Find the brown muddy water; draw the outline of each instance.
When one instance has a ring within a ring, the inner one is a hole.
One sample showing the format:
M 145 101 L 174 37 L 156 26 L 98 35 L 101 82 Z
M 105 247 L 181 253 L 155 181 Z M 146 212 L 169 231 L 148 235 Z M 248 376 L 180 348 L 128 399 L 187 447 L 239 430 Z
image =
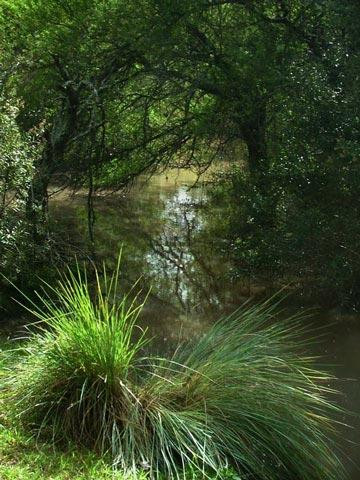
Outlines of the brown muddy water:
M 147 327 L 156 347 L 164 352 L 180 340 L 194 337 L 202 332 L 220 316 L 235 309 L 249 299 L 258 299 L 267 294 L 269 285 L 265 282 L 257 283 L 250 277 L 234 278 L 232 265 L 224 252 L 220 254 L 222 239 L 217 236 L 215 227 L 224 220 L 221 208 L 208 205 L 206 185 L 197 181 L 196 175 L 188 171 L 171 170 L 148 179 L 142 178 L 126 193 L 100 194 L 95 197 L 96 220 L 95 227 L 95 259 L 106 263 L 111 269 L 119 252 L 123 247 L 122 272 L 125 291 L 139 276 L 144 293 L 151 289 L 143 314 L 142 324 Z M 342 392 L 339 403 L 355 415 L 345 415 L 342 420 L 350 426 L 342 429 L 344 438 L 340 443 L 350 480 L 360 480 L 360 315 L 344 314 L 340 312 L 315 309 L 310 326 L 321 328 L 321 341 L 308 347 L 310 354 L 321 355 L 319 364 L 338 378 L 334 386 Z M 50 206 L 59 236 L 57 240 L 63 246 L 64 254 L 68 251 L 77 252 L 80 259 L 85 253 L 83 239 L 87 234 L 86 193 L 73 195 L 66 192 L 52 196 Z M 290 296 L 289 310 L 302 307 L 298 299 L 294 307 Z

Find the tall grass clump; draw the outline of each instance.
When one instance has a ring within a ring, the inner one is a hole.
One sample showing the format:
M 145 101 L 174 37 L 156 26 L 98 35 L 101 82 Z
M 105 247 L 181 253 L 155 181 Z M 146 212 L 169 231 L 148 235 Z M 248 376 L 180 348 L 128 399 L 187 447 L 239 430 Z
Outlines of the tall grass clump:
M 36 432 L 50 435 L 53 440 L 71 440 L 103 452 L 111 452 L 114 464 L 133 473 L 144 467 L 150 479 L 182 479 L 185 471 L 197 472 L 199 478 L 207 478 L 230 467 L 236 470 L 241 480 L 340 480 L 345 474 L 328 438 L 334 437 L 337 407 L 328 399 L 334 392 L 328 387 L 331 377 L 313 368 L 311 358 L 295 353 L 304 347 L 304 332 L 300 316 L 276 322 L 274 306 L 269 302 L 239 310 L 215 324 L 204 336 L 190 344 L 178 348 L 170 359 L 146 355 L 143 348 L 147 341 L 142 330 L 135 328 L 142 306 L 130 301 L 128 295 L 116 302 L 117 274 L 108 279 L 105 272 L 103 282 L 97 277 L 95 292 L 91 292 L 85 276 L 70 274 L 47 294 L 39 295 L 40 306 L 32 309 L 39 319 L 38 330 L 29 339 L 9 387 L 15 408 L 24 425 Z
M 30 338 L 25 347 L 20 348 L 24 354 L 14 373 L 10 387 L 14 394 L 15 406 L 23 423 L 40 433 L 50 434 L 54 440 L 71 439 L 102 451 L 112 445 L 114 436 L 124 420 L 123 416 L 130 392 L 127 385 L 136 368 L 135 356 L 146 343 L 143 331 L 136 327 L 136 321 L 143 305 L 135 305 L 136 299 L 131 301 L 127 295 L 116 302 L 118 270 L 108 279 L 105 270 L 102 282 L 97 270 L 95 286 L 90 287 L 86 276 L 78 269 L 75 274 L 70 271 L 61 278 L 56 288 L 46 284 L 43 294 L 38 294 L 39 302 L 37 306 L 32 301 L 29 309 L 39 321 L 32 325 Z M 133 335 L 137 329 L 136 341 Z
M 133 414 L 142 418 L 148 435 L 118 457 L 123 466 L 129 462 L 128 455 L 142 456 L 149 459 L 155 469 L 166 470 L 169 478 L 173 477 L 177 463 L 187 464 L 204 471 L 226 468 L 229 464 L 239 472 L 241 479 L 282 480 L 339 480 L 346 475 L 333 449 L 334 443 L 328 439 L 336 436 L 334 419 L 340 411 L 329 399 L 335 392 L 328 385 L 333 379 L 312 366 L 313 358 L 295 353 L 305 347 L 304 318 L 294 317 L 275 323 L 274 307 L 266 303 L 236 312 L 216 324 L 200 339 L 178 350 L 171 359 L 153 359 L 149 375 L 142 386 L 138 408 Z M 130 431 L 125 433 L 125 445 L 135 435 Z

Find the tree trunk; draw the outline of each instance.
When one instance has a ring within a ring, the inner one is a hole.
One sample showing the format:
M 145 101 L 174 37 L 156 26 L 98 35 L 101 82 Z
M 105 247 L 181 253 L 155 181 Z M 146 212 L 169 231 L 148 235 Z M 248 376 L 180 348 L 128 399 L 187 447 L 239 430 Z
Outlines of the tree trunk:
M 251 182 L 261 196 L 262 200 L 255 212 L 256 222 L 264 227 L 271 228 L 275 225 L 276 205 L 276 200 L 272 192 L 272 180 L 270 174 L 270 165 L 266 140 L 266 109 L 264 104 L 259 101 L 256 104 L 256 110 L 246 120 L 241 126 L 241 131 L 242 137 L 247 146 L 248 152 L 248 165 Z
M 35 262 L 36 251 L 35 253 L 36 246 L 42 246 L 48 237 L 48 188 L 50 180 L 50 168 L 52 157 L 52 149 L 49 140 L 48 141 L 41 157 L 35 166 L 35 174 L 30 188 L 28 193 L 26 209 L 26 213 L 27 219 L 31 226 L 33 246 L 33 259 Z
M 269 164 L 266 140 L 266 114 L 265 107 L 259 103 L 256 110 L 250 118 L 249 116 L 247 120 L 241 127 L 241 134 L 247 146 L 248 152 L 248 162 L 249 172 L 252 180 L 262 194 L 266 195 L 269 191 L 270 183 L 270 179 L 268 178 L 269 168 Z

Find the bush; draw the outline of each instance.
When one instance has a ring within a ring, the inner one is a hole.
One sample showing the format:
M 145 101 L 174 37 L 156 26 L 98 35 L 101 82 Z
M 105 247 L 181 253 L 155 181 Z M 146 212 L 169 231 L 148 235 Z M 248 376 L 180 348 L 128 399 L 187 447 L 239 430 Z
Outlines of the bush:
M 212 195 L 218 214 L 212 234 L 223 239 L 219 246 L 224 256 L 230 257 L 234 277 L 252 278 L 256 283 L 265 284 L 272 282 L 278 285 L 286 283 L 297 285 L 300 293 L 310 301 L 323 304 L 331 308 L 340 306 L 350 310 L 360 310 L 360 227 L 357 219 L 360 213 L 358 194 L 360 186 L 360 169 L 357 161 L 346 162 L 344 158 L 338 157 L 319 163 L 314 162 L 315 166 L 303 165 L 303 170 L 295 165 L 277 163 L 268 178 L 269 188 L 268 197 L 261 195 L 243 170 L 234 168 L 217 177 Z
M 42 146 L 40 142 L 41 127 L 33 129 L 31 133 L 23 133 L 16 122 L 19 111 L 19 102 L 9 94 L 3 95 L 2 77 L 0 79 L 0 271 L 20 288 L 28 291 L 34 287 L 34 273 L 50 276 L 53 269 L 49 268 L 50 250 L 50 240 L 46 234 L 45 221 L 41 205 L 34 197 L 35 167 L 40 161 Z M 6 310 L 7 316 L 19 313 L 14 310 L 11 298 L 15 292 L 0 276 L 0 310 Z M 42 242 L 39 235 L 35 236 L 41 232 Z
M 80 274 L 70 274 L 54 288 L 49 287 L 56 295 L 55 299 L 48 293 L 39 296 L 42 306 L 30 308 L 40 321 L 37 332 L 31 335 L 9 385 L 9 393 L 24 425 L 39 434 L 50 434 L 53 441 L 74 441 L 102 452 L 111 452 L 114 464 L 128 471 L 147 470 L 150 478 L 179 478 L 181 471 L 191 470 L 205 477 L 212 472 L 222 472 L 230 465 L 238 471 L 240 478 L 274 479 L 340 480 L 342 469 L 328 439 L 334 432 L 334 421 L 330 419 L 338 410 L 327 398 L 329 392 L 327 375 L 312 368 L 310 358 L 296 355 L 296 349 L 304 345 L 301 318 L 294 317 L 285 322 L 274 322 L 275 307 L 267 303 L 238 311 L 214 325 L 207 334 L 192 344 L 177 349 L 172 358 L 145 356 L 143 348 L 147 342 L 144 332 L 135 326 L 142 307 L 127 297 L 116 303 L 117 274 L 107 279 L 105 271 L 103 282 L 96 272 L 96 291 L 92 298 L 86 277 Z
M 30 189 L 34 171 L 33 165 L 37 155 L 37 151 L 29 136 L 22 135 L 16 123 L 17 107 L 4 99 L 0 93 L 0 264 L 1 270 L 13 279 L 16 279 L 26 261 L 24 257 L 24 251 L 28 251 L 31 240 L 31 229 L 26 218 L 26 200 Z

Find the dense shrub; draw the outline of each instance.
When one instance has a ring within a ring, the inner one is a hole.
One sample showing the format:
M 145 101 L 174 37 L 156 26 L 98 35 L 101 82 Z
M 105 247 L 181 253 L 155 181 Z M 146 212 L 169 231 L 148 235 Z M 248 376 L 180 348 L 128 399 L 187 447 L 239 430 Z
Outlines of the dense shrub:
M 15 279 L 21 268 L 22 261 L 30 241 L 30 229 L 26 219 L 26 200 L 30 188 L 33 171 L 34 152 L 29 141 L 21 135 L 16 123 L 17 107 L 0 97 L 0 265 L 1 271 Z
M 218 206 L 221 218 L 213 234 L 224 239 L 221 245 L 224 255 L 230 256 L 234 266 L 234 276 L 251 276 L 256 279 L 293 283 L 313 302 L 319 302 L 331 307 L 340 306 L 358 310 L 360 294 L 360 227 L 357 219 L 360 213 L 358 194 L 360 186 L 360 168 L 355 158 L 338 156 L 320 164 L 308 158 L 299 166 L 285 162 L 274 165 L 268 179 L 270 187 L 266 198 L 258 192 L 249 179 L 245 171 L 234 169 L 219 177 L 213 192 L 213 199 Z
M 50 255 L 50 241 L 46 229 L 46 221 L 41 204 L 34 196 L 35 165 L 40 159 L 42 147 L 38 137 L 40 129 L 29 133 L 22 132 L 17 123 L 18 107 L 16 100 L 9 95 L 5 99 L 0 93 L 0 272 L 23 290 L 29 291 L 37 281 L 34 274 L 45 276 L 50 279 L 53 268 L 49 265 Z M 0 277 L 0 310 L 6 310 L 8 315 L 15 310 L 11 298 L 14 294 L 14 290 Z

